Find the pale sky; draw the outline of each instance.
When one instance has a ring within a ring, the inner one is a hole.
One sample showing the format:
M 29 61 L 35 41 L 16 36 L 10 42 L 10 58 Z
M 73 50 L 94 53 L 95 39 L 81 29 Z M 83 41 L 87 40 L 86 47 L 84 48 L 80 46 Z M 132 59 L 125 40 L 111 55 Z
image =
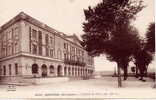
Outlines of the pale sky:
M 8 21 L 22 11 L 42 22 L 55 29 L 66 34 L 71 34 L 75 33 L 79 38 L 83 33 L 82 23 L 83 23 L 85 19 L 84 15 L 83 10 L 84 9 L 88 8 L 89 5 L 93 6 L 102 0 L 0 0 L 0 26 L 7 22 Z M 138 15 L 136 20 L 134 23 L 134 24 L 138 29 L 140 33 L 141 36 L 144 36 L 144 34 L 149 23 L 154 21 L 154 0 L 144 0 L 144 5 L 145 3 L 147 7 L 142 10 Z M 106 57 L 96 57 L 95 60 L 95 69 L 98 70 L 114 70 L 114 66 L 116 66 L 116 63 L 109 62 L 109 61 L 104 58 Z

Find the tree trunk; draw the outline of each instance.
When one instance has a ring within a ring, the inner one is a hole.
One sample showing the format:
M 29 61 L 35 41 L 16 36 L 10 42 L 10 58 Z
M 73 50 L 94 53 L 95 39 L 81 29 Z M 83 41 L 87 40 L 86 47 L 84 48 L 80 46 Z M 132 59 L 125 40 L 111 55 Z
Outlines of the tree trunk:
M 138 74 L 138 66 L 136 64 L 136 75 L 134 75 L 138 78 L 139 77 Z
M 122 86 L 121 73 L 121 63 L 118 63 L 117 69 L 118 71 L 118 87 L 122 87 Z
M 146 65 L 145 73 L 145 77 L 147 77 L 148 71 L 147 73 L 148 67 L 148 65 Z
M 124 68 L 124 80 L 127 80 L 128 74 L 128 69 L 126 65 Z

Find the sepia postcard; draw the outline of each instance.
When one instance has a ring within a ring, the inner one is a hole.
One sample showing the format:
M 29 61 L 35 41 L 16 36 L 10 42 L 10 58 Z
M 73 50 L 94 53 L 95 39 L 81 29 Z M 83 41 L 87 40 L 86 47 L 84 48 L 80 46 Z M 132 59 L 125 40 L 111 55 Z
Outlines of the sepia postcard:
M 123 100 L 155 100 L 156 96 L 156 83 L 155 79 L 156 75 L 155 61 L 155 4 L 154 0 L 0 0 L 0 100 Z

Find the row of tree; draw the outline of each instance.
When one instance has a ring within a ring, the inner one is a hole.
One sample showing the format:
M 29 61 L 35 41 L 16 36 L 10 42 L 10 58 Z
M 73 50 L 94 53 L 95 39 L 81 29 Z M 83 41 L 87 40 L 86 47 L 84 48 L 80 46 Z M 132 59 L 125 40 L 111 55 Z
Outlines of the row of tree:
M 88 52 L 89 51 L 90 55 L 94 56 L 98 56 L 101 54 L 105 54 L 110 61 L 114 61 L 117 63 L 118 69 L 118 86 L 120 87 L 122 86 L 121 81 L 120 69 L 124 69 L 124 78 L 126 81 L 127 77 L 127 69 L 129 61 L 130 61 L 135 58 L 135 63 L 136 65 L 139 69 L 141 73 L 142 76 L 147 66 L 151 61 L 152 59 L 151 53 L 153 53 L 155 49 L 154 44 L 155 46 L 155 41 L 154 37 L 155 37 L 154 23 L 151 24 L 146 35 L 147 41 L 145 42 L 141 39 L 137 30 L 134 26 L 131 25 L 131 23 L 136 17 L 137 13 L 139 13 L 145 6 L 143 5 L 143 1 L 139 0 L 135 1 L 136 0 L 104 0 L 91 9 L 90 5 L 87 10 L 86 8 L 84 11 L 85 17 L 85 22 L 83 23 L 83 27 L 85 34 L 82 35 L 83 42 L 82 43 L 82 44 Z

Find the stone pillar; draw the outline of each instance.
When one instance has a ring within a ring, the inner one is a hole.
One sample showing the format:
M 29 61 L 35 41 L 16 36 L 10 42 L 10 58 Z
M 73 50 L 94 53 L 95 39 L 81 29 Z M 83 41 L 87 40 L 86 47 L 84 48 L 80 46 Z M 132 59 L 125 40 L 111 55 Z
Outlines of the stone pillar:
M 64 70 L 64 66 L 61 66 L 62 71 L 61 69 L 62 75 L 63 76 L 65 76 Z
M 67 76 L 66 69 L 67 67 L 65 65 L 64 70 L 64 76 Z
M 80 78 L 80 68 L 78 66 L 78 75 Z
M 23 69 L 21 68 L 23 68 L 21 64 L 19 66 L 18 72 L 20 73 L 17 75 L 22 76 L 23 73 L 22 72 Z M 7 74 L 8 71 L 7 66 L 6 68 L 6 76 L 8 73 Z
M 50 76 L 50 65 L 47 65 L 47 76 Z
M 38 65 L 38 75 L 36 76 L 41 77 L 42 75 L 42 70 L 41 65 Z
M 74 66 L 74 75 L 76 78 L 76 66 Z
M 70 75 L 69 74 L 68 71 L 68 67 L 66 65 L 66 76 Z
M 55 67 L 54 65 L 54 76 L 58 76 L 57 70 L 58 70 L 56 65 Z
M 82 75 L 83 77 L 83 67 L 81 70 Z

